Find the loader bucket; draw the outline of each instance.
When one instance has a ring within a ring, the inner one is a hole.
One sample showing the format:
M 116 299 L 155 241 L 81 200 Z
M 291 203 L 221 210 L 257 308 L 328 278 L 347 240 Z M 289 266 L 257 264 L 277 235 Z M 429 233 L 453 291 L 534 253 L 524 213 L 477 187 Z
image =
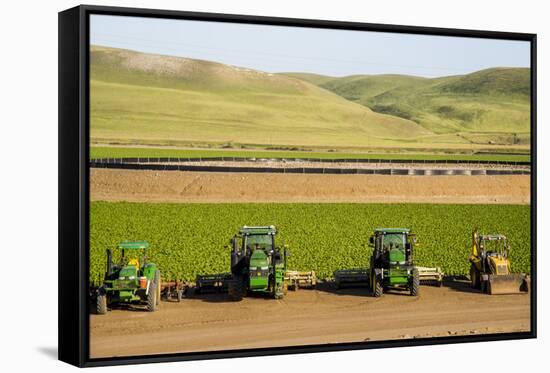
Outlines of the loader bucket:
M 528 292 L 528 279 L 525 275 L 521 274 L 511 274 L 507 275 L 488 275 L 487 293 L 491 295 L 508 294 L 516 294 L 526 292 Z

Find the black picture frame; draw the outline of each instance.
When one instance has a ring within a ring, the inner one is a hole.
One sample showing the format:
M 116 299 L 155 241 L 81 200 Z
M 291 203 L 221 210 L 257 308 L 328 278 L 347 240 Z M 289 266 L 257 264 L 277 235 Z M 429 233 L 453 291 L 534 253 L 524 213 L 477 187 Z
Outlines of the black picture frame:
M 59 360 L 80 367 L 87 367 L 144 363 L 259 356 L 410 346 L 536 338 L 537 330 L 536 202 L 537 157 L 536 140 L 537 103 L 536 34 L 377 24 L 336 21 L 267 17 L 146 9 L 81 5 L 59 13 L 59 164 L 59 296 L 58 303 L 59 307 L 58 322 Z M 526 332 L 385 341 L 252 349 L 121 357 L 89 359 L 89 307 L 88 303 L 89 239 L 89 80 L 89 19 L 91 14 L 147 17 L 271 25 L 371 31 L 527 41 L 531 44 L 531 279 L 531 332 Z

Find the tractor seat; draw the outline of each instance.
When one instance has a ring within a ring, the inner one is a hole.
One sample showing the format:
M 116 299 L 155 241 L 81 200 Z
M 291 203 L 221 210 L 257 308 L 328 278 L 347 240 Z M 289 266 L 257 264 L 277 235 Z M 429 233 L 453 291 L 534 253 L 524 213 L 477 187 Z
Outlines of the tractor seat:
M 130 258 L 128 262 L 128 266 L 134 266 L 139 269 L 140 268 L 139 265 L 139 260 L 136 258 Z

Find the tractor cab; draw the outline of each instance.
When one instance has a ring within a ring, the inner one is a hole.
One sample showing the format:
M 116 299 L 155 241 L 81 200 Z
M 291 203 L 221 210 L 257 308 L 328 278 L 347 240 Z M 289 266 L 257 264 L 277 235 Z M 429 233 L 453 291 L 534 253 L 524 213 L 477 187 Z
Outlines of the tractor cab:
M 477 235 L 478 246 L 481 256 L 488 257 L 492 257 L 507 258 L 509 249 L 506 236 L 498 234 L 496 235 Z
M 509 274 L 509 260 L 508 262 L 509 247 L 506 236 L 499 234 L 479 234 L 474 230 L 473 237 L 474 242 L 473 251 L 470 260 L 473 263 L 479 263 L 480 270 L 483 272 L 490 272 L 499 275 L 505 275 Z
M 381 296 L 385 289 L 389 288 L 401 290 L 408 290 L 412 296 L 418 295 L 419 290 L 420 278 L 418 269 L 414 266 L 413 259 L 413 247 L 416 243 L 416 235 L 412 234 L 409 229 L 403 228 L 377 228 L 369 239 L 369 245 L 374 248 L 371 258 L 369 279 L 373 297 L 377 297 Z
M 370 236 L 369 241 L 370 246 L 374 247 L 374 254 L 373 252 L 374 261 L 381 264 L 400 265 L 412 265 L 413 259 L 413 253 L 412 248 L 416 241 L 416 236 L 410 233 L 410 229 L 398 228 L 380 228 L 375 230 L 374 234 Z
M 148 243 L 145 241 L 123 241 L 118 244 L 113 252 L 109 249 L 107 249 L 107 268 L 106 275 L 109 279 L 126 278 L 135 278 L 140 275 L 140 274 L 147 265 L 147 251 L 149 247 Z
M 239 232 L 239 235 L 234 236 L 231 240 L 232 248 L 232 256 L 236 261 L 240 261 L 240 258 L 247 258 L 249 262 L 253 259 L 256 261 L 264 261 L 266 265 L 271 264 L 272 259 L 276 262 L 281 260 L 281 254 L 275 245 L 275 236 L 277 232 L 275 226 L 255 227 L 244 226 Z
M 275 233 L 268 232 L 264 233 L 251 232 L 243 234 L 243 246 L 247 252 L 252 253 L 252 254 L 257 251 L 262 251 L 268 255 L 272 254 L 274 250 L 274 237 Z

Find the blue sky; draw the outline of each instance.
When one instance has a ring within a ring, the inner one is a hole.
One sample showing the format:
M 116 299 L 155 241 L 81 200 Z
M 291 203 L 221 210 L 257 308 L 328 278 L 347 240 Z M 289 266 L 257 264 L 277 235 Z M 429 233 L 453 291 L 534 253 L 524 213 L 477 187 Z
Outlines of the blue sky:
M 307 72 L 335 76 L 343 76 L 357 74 L 404 74 L 430 77 L 463 74 L 491 67 L 530 67 L 530 46 L 528 42 L 518 41 L 398 34 L 370 32 L 238 24 L 131 17 L 92 15 L 90 32 L 91 44 L 129 49 L 144 52 L 208 60 L 270 72 Z

